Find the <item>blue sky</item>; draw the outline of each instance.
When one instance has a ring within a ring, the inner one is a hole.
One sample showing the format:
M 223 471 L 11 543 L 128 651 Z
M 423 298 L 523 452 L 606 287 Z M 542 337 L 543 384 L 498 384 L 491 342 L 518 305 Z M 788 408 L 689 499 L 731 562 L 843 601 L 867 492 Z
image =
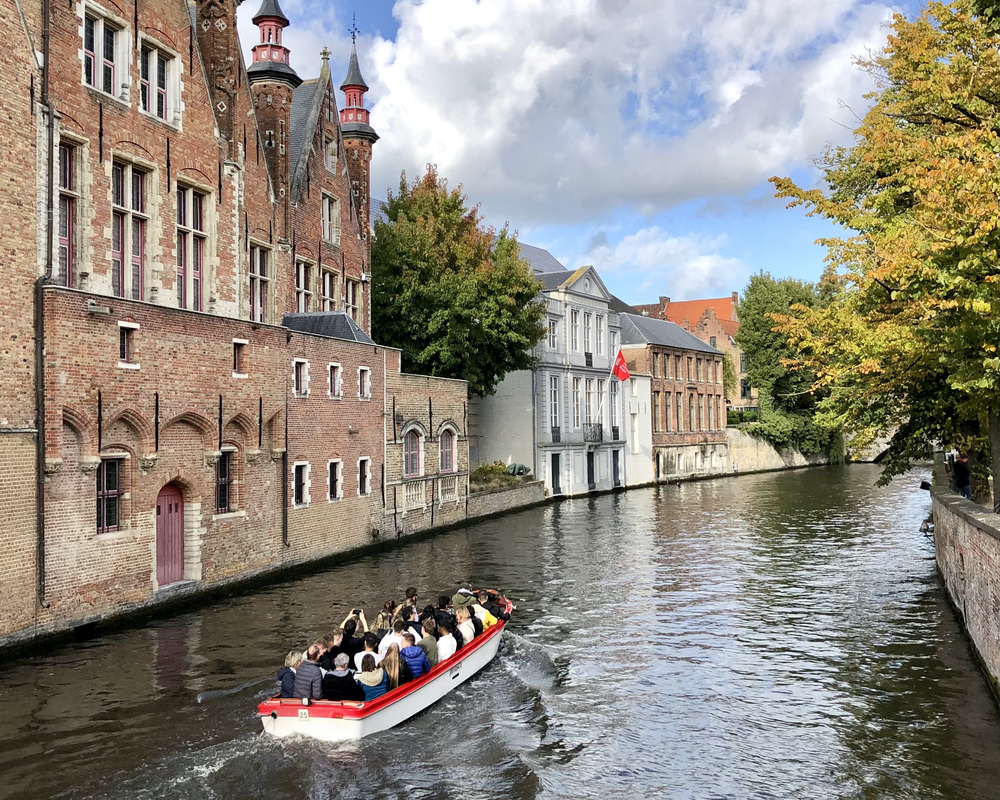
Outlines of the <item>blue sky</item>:
M 835 230 L 774 198 L 767 177 L 787 174 L 809 186 L 819 178 L 811 162 L 828 143 L 846 144 L 866 106 L 869 78 L 852 65 L 852 57 L 883 47 L 892 11 L 914 16 L 923 4 L 846 0 L 596 0 L 370 0 L 352 5 L 343 0 L 280 0 L 291 25 L 284 38 L 301 77 L 318 73 L 320 49 L 328 46 L 336 84 L 346 71 L 352 14 L 357 13 L 359 58 L 368 85 L 373 125 L 382 137 L 374 151 L 372 195 L 379 200 L 404 171 L 412 178 L 433 162 L 452 184 L 460 184 L 492 225 L 510 224 L 522 241 L 547 248 L 568 267 L 595 264 L 610 289 L 630 303 L 654 302 L 662 294 L 678 301 L 742 291 L 750 275 L 760 270 L 811 281 L 820 277 L 825 251 L 812 243 Z M 247 51 L 257 37 L 249 21 L 258 3 L 248 0 L 238 19 Z

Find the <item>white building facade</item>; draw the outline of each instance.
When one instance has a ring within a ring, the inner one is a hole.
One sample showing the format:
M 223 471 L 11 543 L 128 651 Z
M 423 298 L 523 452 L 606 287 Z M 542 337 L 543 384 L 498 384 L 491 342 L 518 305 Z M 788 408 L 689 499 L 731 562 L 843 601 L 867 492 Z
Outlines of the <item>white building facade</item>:
M 623 487 L 637 481 L 629 481 L 626 437 L 630 421 L 624 414 L 628 388 L 610 374 L 620 343 L 619 312 L 625 305 L 611 295 L 592 266 L 569 272 L 546 251 L 522 244 L 521 256 L 530 262 L 538 279 L 544 283 L 547 334 L 533 351 L 536 362 L 533 370 L 508 374 L 493 396 L 472 401 L 469 421 L 475 419 L 479 462 L 523 463 L 530 467 L 550 495 L 577 495 Z

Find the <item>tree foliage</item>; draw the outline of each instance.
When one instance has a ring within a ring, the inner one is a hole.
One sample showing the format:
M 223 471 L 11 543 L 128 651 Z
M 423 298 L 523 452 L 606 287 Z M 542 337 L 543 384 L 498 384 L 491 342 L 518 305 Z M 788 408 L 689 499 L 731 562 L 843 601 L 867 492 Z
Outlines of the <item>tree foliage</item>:
M 882 479 L 902 472 L 935 441 L 987 451 L 979 432 L 989 426 L 995 454 L 1000 454 L 1000 313 L 1000 39 L 974 11 L 970 0 L 946 5 L 933 1 L 915 22 L 896 14 L 885 50 L 858 61 L 878 83 L 873 105 L 855 133 L 854 147 L 829 149 L 821 160 L 827 190 L 805 190 L 786 178 L 773 178 L 779 196 L 842 225 L 849 234 L 824 241 L 828 249 L 826 281 L 835 296 L 834 302 L 782 317 L 779 328 L 803 354 L 803 363 L 815 371 L 816 385 L 830 391 L 823 410 L 865 440 L 894 432 Z
M 468 208 L 460 187 L 451 191 L 432 165 L 423 176 L 410 185 L 402 175 L 398 194 L 389 193 L 383 219 L 376 219 L 372 255 L 373 295 L 373 329 L 376 339 L 402 350 L 402 366 L 407 371 L 468 380 L 471 393 L 490 395 L 507 372 L 532 367 L 531 350 L 543 335 L 544 306 L 535 300 L 541 287 L 528 264 L 519 258 L 517 241 L 505 226 L 501 231 L 484 227 L 478 207 Z

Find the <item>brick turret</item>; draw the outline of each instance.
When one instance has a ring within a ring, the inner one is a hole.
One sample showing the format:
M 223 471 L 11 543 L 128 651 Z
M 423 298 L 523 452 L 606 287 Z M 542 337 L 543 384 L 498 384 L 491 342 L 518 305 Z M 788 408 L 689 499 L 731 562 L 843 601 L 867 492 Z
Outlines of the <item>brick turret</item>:
M 283 229 L 278 235 L 287 239 L 289 220 L 288 212 L 291 182 L 289 153 L 291 108 L 294 89 L 301 85 L 302 80 L 290 65 L 290 50 L 282 44 L 282 34 L 289 21 L 283 13 L 277 0 L 263 0 L 261 7 L 252 20 L 260 31 L 260 41 L 252 48 L 253 60 L 247 71 L 254 102 L 256 116 L 265 150 L 265 156 L 283 212 Z
M 352 181 L 352 189 L 362 225 L 362 229 L 366 234 L 370 229 L 370 168 L 373 145 L 380 138 L 370 124 L 369 112 L 364 106 L 364 96 L 369 89 L 361 74 L 357 54 L 355 37 L 350 59 L 348 73 L 340 88 L 345 94 L 345 106 L 340 112 L 341 129 Z

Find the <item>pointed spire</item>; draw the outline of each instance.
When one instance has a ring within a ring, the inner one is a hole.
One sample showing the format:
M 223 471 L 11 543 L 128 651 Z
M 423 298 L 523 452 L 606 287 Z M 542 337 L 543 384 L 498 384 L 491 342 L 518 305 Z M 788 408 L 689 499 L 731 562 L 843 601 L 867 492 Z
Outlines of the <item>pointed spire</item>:
M 259 20 L 269 18 L 283 21 L 285 26 L 289 25 L 289 20 L 283 13 L 280 7 L 278 0 L 263 0 L 262 4 L 256 15 L 251 20 L 254 25 L 257 25 Z
M 366 93 L 369 89 L 361 74 L 357 53 L 356 43 L 352 45 L 352 50 L 349 65 L 348 73 L 341 86 L 341 90 L 346 90 L 347 87 L 361 87 Z

